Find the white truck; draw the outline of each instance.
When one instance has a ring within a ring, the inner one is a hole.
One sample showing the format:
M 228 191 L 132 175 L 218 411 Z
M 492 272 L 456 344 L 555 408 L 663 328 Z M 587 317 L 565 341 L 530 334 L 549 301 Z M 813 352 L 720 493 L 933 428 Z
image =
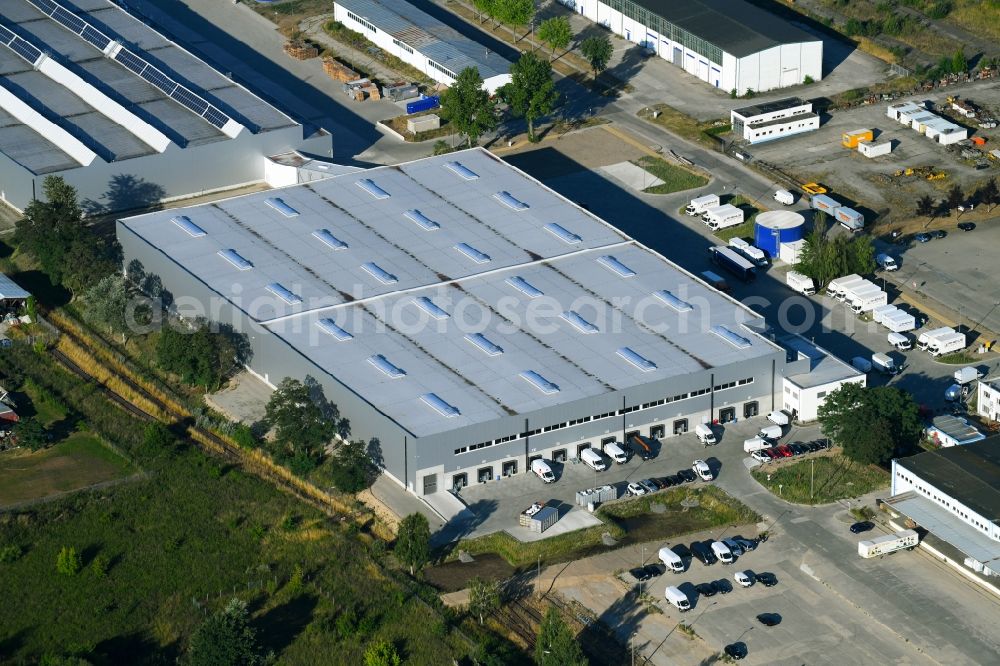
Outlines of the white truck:
M 701 216 L 707 208 L 715 207 L 720 205 L 720 199 L 718 195 L 712 194 L 708 194 L 691 200 L 685 209 L 686 214 L 690 216 Z
M 668 547 L 663 547 L 659 549 L 658 554 L 659 559 L 667 568 L 669 570 L 675 573 L 680 573 L 684 572 L 684 566 L 683 559 Z
M 744 441 L 743 447 L 745 452 L 749 454 L 758 451 L 770 448 L 773 445 L 758 435 Z
M 871 359 L 873 367 L 877 370 L 886 374 L 893 375 L 897 374 L 899 372 L 899 368 L 891 357 L 883 353 L 873 353 Z
M 776 410 L 769 413 L 766 418 L 772 423 L 778 426 L 784 427 L 790 425 L 791 421 L 790 416 L 785 412 L 780 410 Z
M 668 586 L 665 591 L 665 596 L 666 600 L 680 611 L 685 612 L 691 608 L 690 602 L 686 595 L 678 588 L 673 586 Z
M 795 198 L 792 192 L 782 189 L 778 189 L 773 195 L 774 200 L 783 205 L 789 206 L 794 204 Z
M 707 208 L 701 216 L 710 229 L 714 231 L 740 225 L 744 222 L 744 211 L 730 204 Z
M 876 257 L 876 262 L 879 267 L 888 272 L 899 270 L 899 265 L 894 258 L 887 254 L 878 254 Z
M 891 331 L 897 333 L 901 333 L 916 329 L 916 320 L 913 315 L 901 310 L 885 318 L 881 324 Z
M 801 273 L 794 271 L 789 271 L 786 275 L 786 283 L 791 289 L 807 296 L 815 294 L 815 285 L 813 279 Z
M 585 448 L 580 454 L 580 459 L 594 470 L 599 472 L 607 469 L 606 463 L 598 451 L 592 448 Z
M 830 281 L 827 286 L 826 291 L 829 296 L 836 298 L 843 292 L 843 288 L 846 284 L 857 281 L 862 280 L 861 276 L 854 274 L 840 277 Z
M 958 331 L 953 333 L 940 336 L 931 341 L 928 347 L 928 350 L 932 356 L 937 357 L 947 354 L 960 351 L 967 346 L 966 334 Z
M 696 425 L 695 430 L 695 434 L 702 443 L 707 446 L 716 444 L 717 440 L 713 430 L 709 424 L 701 423 Z
M 892 316 L 898 312 L 901 312 L 897 306 L 887 304 L 883 305 L 877 306 L 871 310 L 872 320 L 876 323 L 882 324 L 886 317 Z
M 870 281 L 862 278 L 861 280 L 850 283 L 844 286 L 844 289 L 837 299 L 848 304 L 860 293 L 867 292 L 879 289 L 875 284 Z
M 856 293 L 849 306 L 852 312 L 859 315 L 870 311 L 875 307 L 887 304 L 888 297 L 885 291 L 876 288 L 877 290 L 869 290 L 864 292 Z
M 863 558 L 872 558 L 892 553 L 904 549 L 911 549 L 917 546 L 920 538 L 915 530 L 904 530 L 897 533 L 860 541 L 858 545 L 858 553 Z
M 954 332 L 954 329 L 947 327 L 942 327 L 923 332 L 917 337 L 917 347 L 921 350 L 926 351 L 932 341 L 941 336 L 949 334 Z
M 694 460 L 692 467 L 693 471 L 699 476 L 702 481 L 709 481 L 713 480 L 711 469 L 705 461 L 701 460 Z
M 768 264 L 768 255 L 762 250 L 751 244 L 742 238 L 735 237 L 729 240 L 729 246 L 759 266 L 765 268 Z
M 966 385 L 981 378 L 982 375 L 976 367 L 964 367 L 954 372 L 955 381 L 960 385 Z
M 887 336 L 887 340 L 893 347 L 899 351 L 907 351 L 912 349 L 912 340 L 901 332 L 890 331 Z
M 553 483 L 556 479 L 549 464 L 543 459 L 539 458 L 532 461 L 531 466 L 531 471 L 539 477 L 544 483 Z
M 617 442 L 609 442 L 603 445 L 604 453 L 617 463 L 622 464 L 628 462 L 628 455 L 621 445 Z

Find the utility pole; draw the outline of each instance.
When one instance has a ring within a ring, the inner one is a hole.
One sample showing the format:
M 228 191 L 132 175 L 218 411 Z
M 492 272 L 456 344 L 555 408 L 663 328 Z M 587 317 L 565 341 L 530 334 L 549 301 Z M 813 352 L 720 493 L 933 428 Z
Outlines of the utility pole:
M 810 459 L 811 467 L 810 491 L 810 499 L 813 499 L 814 489 L 814 465 L 815 459 Z

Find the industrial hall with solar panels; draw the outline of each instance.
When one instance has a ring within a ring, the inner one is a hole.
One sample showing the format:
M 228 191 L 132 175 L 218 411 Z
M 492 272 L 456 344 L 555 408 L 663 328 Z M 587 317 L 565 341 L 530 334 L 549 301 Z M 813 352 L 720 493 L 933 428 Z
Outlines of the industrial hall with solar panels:
M 19 211 L 40 194 L 43 179 L 56 174 L 77 189 L 80 200 L 90 200 L 114 209 L 153 203 L 149 200 L 102 201 L 103 194 L 113 189 L 152 193 L 155 200 L 167 200 L 264 181 L 269 157 L 298 150 L 324 158 L 332 155 L 332 138 L 323 130 L 306 130 L 299 123 L 107 0 L 76 0 L 72 5 L 49 0 L 3 0 L 0 4 L 0 198 Z
M 197 205 L 119 219 L 117 233 L 126 265 L 137 259 L 146 272 L 158 275 L 187 315 L 206 314 L 247 334 L 253 353 L 248 368 L 273 387 L 286 377 L 314 377 L 351 424 L 352 439 L 378 438 L 387 474 L 414 493 L 425 494 L 528 471 L 532 458 L 575 459 L 583 448 L 636 433 L 663 440 L 708 421 L 750 417 L 780 408 L 784 378 L 809 371 L 810 365 L 771 339 L 762 317 L 484 149 L 478 148 Z

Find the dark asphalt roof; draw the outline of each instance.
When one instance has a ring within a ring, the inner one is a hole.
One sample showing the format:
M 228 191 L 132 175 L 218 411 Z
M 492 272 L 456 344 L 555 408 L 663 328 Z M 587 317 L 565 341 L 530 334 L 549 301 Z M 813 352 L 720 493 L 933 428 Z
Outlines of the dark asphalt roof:
M 736 57 L 743 57 L 781 44 L 820 41 L 819 37 L 811 34 L 779 17 L 742 0 L 633 0 L 639 5 L 697 36 L 716 45 L 724 51 Z
M 734 110 L 735 113 L 746 118 L 754 117 L 760 115 L 797 107 L 805 104 L 803 99 L 796 97 L 791 97 L 769 102 L 765 102 L 745 107 L 739 108 Z
M 1000 522 L 1000 436 L 993 436 L 971 444 L 945 448 L 923 453 L 896 461 L 900 466 L 933 485 L 994 523 Z

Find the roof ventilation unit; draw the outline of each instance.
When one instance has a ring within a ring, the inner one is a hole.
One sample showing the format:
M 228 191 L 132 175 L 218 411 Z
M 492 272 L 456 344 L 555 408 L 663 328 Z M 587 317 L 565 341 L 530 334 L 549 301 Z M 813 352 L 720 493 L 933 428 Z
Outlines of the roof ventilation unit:
M 216 253 L 232 265 L 241 271 L 245 271 L 253 268 L 253 264 L 244 258 L 233 249 L 224 249 L 219 251 Z
M 724 340 L 733 346 L 738 349 L 745 349 L 751 347 L 751 341 L 747 338 L 740 335 L 734 332 L 725 326 L 721 325 L 716 325 L 711 328 L 711 332 Z
M 171 222 L 186 232 L 190 236 L 194 238 L 203 237 L 207 235 L 203 229 L 191 221 L 189 217 L 182 215 L 171 218 Z
M 465 340 L 471 343 L 489 356 L 498 356 L 502 354 L 504 350 L 480 333 L 473 334 L 468 334 L 464 336 Z
M 294 217 L 299 215 L 299 212 L 284 202 L 284 200 L 278 197 L 270 197 L 265 199 L 265 203 L 272 208 L 276 210 L 286 217 Z
M 599 332 L 598 327 L 587 320 L 575 311 L 570 310 L 562 313 L 560 317 L 573 325 L 576 329 L 585 334 L 590 334 Z
M 602 265 L 611 270 L 621 277 L 626 278 L 632 277 L 636 275 L 635 271 L 626 266 L 613 256 L 609 255 L 605 255 L 598 258 L 597 261 Z
M 505 282 L 530 298 L 536 298 L 542 296 L 543 292 L 532 285 L 523 278 L 519 276 L 514 276 L 506 279 Z
M 538 373 L 532 370 L 520 372 L 519 376 L 531 384 L 537 389 L 544 394 L 549 395 L 559 392 L 559 387 L 546 379 Z
M 362 179 L 356 182 L 356 184 L 367 192 L 376 199 L 386 199 L 390 197 L 389 193 L 388 193 L 377 185 L 372 179 Z
M 327 318 L 323 318 L 316 322 L 317 327 L 326 333 L 334 337 L 337 341 L 342 342 L 353 339 L 353 335 L 340 327 L 331 319 Z
M 402 369 L 396 366 L 386 359 L 384 355 L 378 354 L 368 358 L 367 361 L 387 376 L 394 379 L 400 378 L 405 376 L 406 372 Z
M 386 271 L 373 262 L 369 262 L 362 265 L 361 268 L 378 280 L 384 284 L 392 284 L 397 282 L 398 280 L 396 276 Z
M 428 297 L 419 297 L 414 299 L 414 303 L 422 310 L 438 321 L 449 318 L 450 315 L 444 310 L 438 306 Z
M 265 289 L 289 305 L 296 305 L 302 303 L 302 298 L 297 295 L 286 288 L 279 283 L 276 282 L 266 285 Z
M 518 211 L 526 210 L 531 206 L 517 199 L 508 192 L 506 191 L 502 191 L 494 194 L 493 196 L 502 203 L 513 210 Z
M 553 234 L 561 240 L 568 244 L 578 244 L 583 241 L 580 236 L 571 232 L 559 224 L 555 223 L 549 223 L 544 225 L 545 230 Z
M 348 244 L 335 237 L 328 229 L 319 229 L 314 231 L 310 234 L 329 248 L 335 250 L 340 250 L 348 248 Z
M 450 161 L 445 164 L 446 167 L 454 173 L 466 180 L 474 180 L 479 178 L 479 175 L 459 162 L 455 161 Z
M 491 261 L 491 257 L 488 255 L 465 243 L 459 243 L 453 248 L 478 264 L 486 263 Z
M 669 291 L 665 290 L 654 292 L 654 296 L 658 299 L 678 312 L 687 312 L 693 310 L 693 306 L 685 301 L 682 300 Z
M 411 221 L 415 223 L 423 229 L 427 231 L 431 231 L 439 229 L 440 225 L 426 216 L 420 211 L 416 209 L 412 209 L 404 212 L 404 216 Z
M 642 356 L 627 346 L 617 350 L 617 354 L 636 367 L 644 372 L 650 372 L 657 368 L 656 364 Z
M 428 393 L 421 396 L 421 400 L 440 414 L 447 418 L 452 418 L 460 415 L 460 411 L 433 393 Z

